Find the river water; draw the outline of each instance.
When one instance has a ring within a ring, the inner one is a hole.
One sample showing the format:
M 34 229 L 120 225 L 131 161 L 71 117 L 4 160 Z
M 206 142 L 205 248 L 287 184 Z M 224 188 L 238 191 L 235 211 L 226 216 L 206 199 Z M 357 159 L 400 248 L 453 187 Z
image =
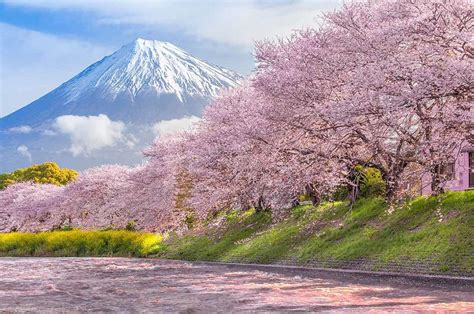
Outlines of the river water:
M 211 265 L 152 259 L 104 258 L 0 258 L 0 312 L 11 311 L 83 312 L 87 311 L 124 312 L 238 313 L 247 312 L 370 312 L 393 311 L 397 312 L 440 311 L 454 310 L 461 312 L 474 311 L 474 291 L 472 286 L 453 283 L 442 283 L 434 281 L 423 282 L 398 278 L 392 278 L 329 272 L 313 272 L 290 269 L 263 269 L 258 267 Z

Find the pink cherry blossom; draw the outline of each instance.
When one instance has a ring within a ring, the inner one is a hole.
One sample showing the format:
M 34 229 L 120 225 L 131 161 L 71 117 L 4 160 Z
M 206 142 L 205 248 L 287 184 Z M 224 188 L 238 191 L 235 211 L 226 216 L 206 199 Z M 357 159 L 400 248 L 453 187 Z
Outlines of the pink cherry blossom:
M 183 230 L 190 215 L 197 219 L 204 219 L 217 211 L 230 208 L 245 209 L 253 206 L 259 211 L 270 207 L 277 218 L 296 201 L 299 194 L 308 192 L 315 203 L 325 197 L 330 198 L 336 188 L 342 185 L 355 186 L 350 174 L 356 164 L 377 167 L 388 184 L 388 200 L 393 201 L 400 197 L 426 174 L 431 174 L 438 186 L 433 193 L 440 193 L 443 179 L 435 169 L 455 158 L 464 142 L 474 143 L 474 6 L 470 0 L 389 0 L 385 1 L 360 1 L 346 4 L 337 11 L 324 15 L 320 27 L 298 31 L 288 38 L 258 43 L 256 49 L 257 67 L 253 76 L 237 88 L 225 91 L 209 105 L 195 130 L 182 133 L 173 138 L 158 138 L 144 153 L 148 160 L 144 165 L 133 167 L 110 165 L 87 170 L 75 181 L 63 187 L 25 183 L 15 184 L 0 192 L 0 231 L 20 230 L 29 231 L 47 230 L 67 224 L 80 228 L 92 229 L 112 227 L 123 228 L 132 220 L 139 229 L 156 231 Z

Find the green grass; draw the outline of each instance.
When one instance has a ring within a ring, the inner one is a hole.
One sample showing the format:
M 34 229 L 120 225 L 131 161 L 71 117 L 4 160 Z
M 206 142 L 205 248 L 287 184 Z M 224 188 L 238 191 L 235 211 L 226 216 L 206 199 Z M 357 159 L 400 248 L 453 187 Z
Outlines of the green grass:
M 92 231 L 71 230 L 36 233 L 14 233 L 0 234 L 0 256 L 132 256 L 136 257 L 155 256 L 174 259 L 212 261 L 234 261 L 256 263 L 270 263 L 291 258 L 303 264 L 312 260 L 334 260 L 349 261 L 361 259 L 369 259 L 383 264 L 390 261 L 429 260 L 438 265 L 440 271 L 448 271 L 454 266 L 467 272 L 473 272 L 474 262 L 474 191 L 448 193 L 435 198 L 420 197 L 390 209 L 382 198 L 361 199 L 351 209 L 346 202 L 325 203 L 315 208 L 310 205 L 298 206 L 288 210 L 288 218 L 273 224 L 270 212 L 224 210 L 199 228 L 180 236 L 171 234 L 164 242 L 160 235 L 122 230 Z M 213 219 L 218 219 L 222 223 L 217 227 Z
M 229 253 L 235 248 L 239 246 L 239 241 L 246 239 L 264 228 L 266 228 L 270 222 L 270 215 L 266 213 L 255 214 L 251 212 L 244 213 L 238 217 L 235 217 L 235 212 L 231 212 L 226 218 L 231 227 L 226 230 L 222 234 L 217 232 L 210 232 L 205 235 L 199 236 L 187 235 L 179 237 L 172 235 L 168 241 L 174 244 L 164 246 L 163 251 L 166 256 L 176 259 L 210 261 L 219 260 L 223 256 Z
M 135 232 L 122 230 L 92 231 L 71 230 L 69 231 L 58 231 L 35 233 L 10 233 L 0 234 L 0 256 L 125 256 L 144 257 L 152 254 L 156 254 L 161 248 L 162 236 L 154 234 Z
M 359 200 L 351 209 L 345 202 L 326 203 L 316 208 L 309 205 L 299 206 L 291 209 L 289 218 L 277 224 L 272 224 L 270 214 L 232 213 L 223 229 L 209 230 L 199 234 L 190 233 L 181 237 L 172 237 L 166 241 L 161 256 L 175 259 L 225 261 L 238 260 L 244 262 L 269 263 L 292 257 L 303 263 L 315 259 L 321 260 L 332 259 L 349 261 L 365 258 L 380 262 L 411 260 L 430 260 L 441 265 L 440 270 L 448 270 L 453 264 L 468 272 L 473 272 L 474 263 L 474 191 L 447 193 L 438 197 L 420 197 L 396 207 L 391 211 L 382 199 L 376 198 Z

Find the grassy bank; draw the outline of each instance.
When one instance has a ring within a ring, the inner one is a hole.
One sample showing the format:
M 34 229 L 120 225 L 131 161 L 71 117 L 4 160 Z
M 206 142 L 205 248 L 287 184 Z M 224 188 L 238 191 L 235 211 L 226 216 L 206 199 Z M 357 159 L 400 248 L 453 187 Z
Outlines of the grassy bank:
M 326 203 L 316 207 L 309 205 L 298 206 L 288 210 L 288 216 L 278 223 L 272 222 L 271 212 L 256 213 L 252 210 L 244 212 L 232 211 L 223 212 L 205 224 L 180 236 L 171 235 L 163 242 L 161 236 L 153 234 L 127 231 L 82 231 L 78 230 L 35 233 L 16 233 L 0 234 L 0 256 L 132 256 L 137 257 L 154 256 L 173 259 L 210 261 L 234 261 L 254 263 L 273 263 L 290 259 L 301 264 L 313 261 L 347 261 L 368 260 L 380 263 L 416 261 L 429 262 L 440 272 L 451 272 L 454 268 L 464 273 L 474 273 L 474 190 L 464 192 L 448 193 L 435 198 L 418 198 L 390 210 L 381 198 L 363 199 L 350 208 L 346 202 Z
M 418 198 L 390 211 L 382 199 L 362 199 L 351 209 L 345 202 L 327 203 L 315 208 L 310 205 L 300 206 L 293 208 L 289 217 L 280 223 L 272 224 L 270 213 L 255 214 L 251 212 L 242 213 L 228 212 L 225 217 L 218 218 L 226 222 L 217 227 L 208 227 L 180 237 L 175 236 L 168 239 L 161 253 L 162 257 L 177 259 L 217 261 L 235 261 L 258 263 L 270 263 L 292 258 L 303 264 L 308 261 L 329 259 L 345 261 L 368 259 L 382 263 L 392 261 L 430 261 L 435 263 L 440 271 L 449 271 L 453 264 L 464 272 L 472 272 L 474 265 L 474 190 L 464 192 L 448 193 L 437 198 Z
M 155 234 L 134 232 L 121 230 L 99 231 L 88 231 L 73 230 L 69 231 L 58 231 L 35 233 L 14 233 L 0 234 L 0 256 L 125 256 L 144 257 L 158 252 L 161 246 L 161 236 Z

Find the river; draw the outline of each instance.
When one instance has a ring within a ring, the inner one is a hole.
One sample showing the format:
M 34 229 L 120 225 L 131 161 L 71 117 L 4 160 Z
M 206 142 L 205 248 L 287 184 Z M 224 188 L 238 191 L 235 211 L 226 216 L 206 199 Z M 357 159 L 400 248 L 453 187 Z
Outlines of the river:
M 301 311 L 306 312 L 334 312 L 427 311 L 446 311 L 453 310 L 461 312 L 474 311 L 474 291 L 471 284 L 463 285 L 458 283 L 427 281 L 332 272 L 238 266 L 213 265 L 154 259 L 110 258 L 0 258 L 0 312 L 11 311 L 83 312 L 88 311 L 119 312 L 180 312 L 184 313 L 281 312 Z

